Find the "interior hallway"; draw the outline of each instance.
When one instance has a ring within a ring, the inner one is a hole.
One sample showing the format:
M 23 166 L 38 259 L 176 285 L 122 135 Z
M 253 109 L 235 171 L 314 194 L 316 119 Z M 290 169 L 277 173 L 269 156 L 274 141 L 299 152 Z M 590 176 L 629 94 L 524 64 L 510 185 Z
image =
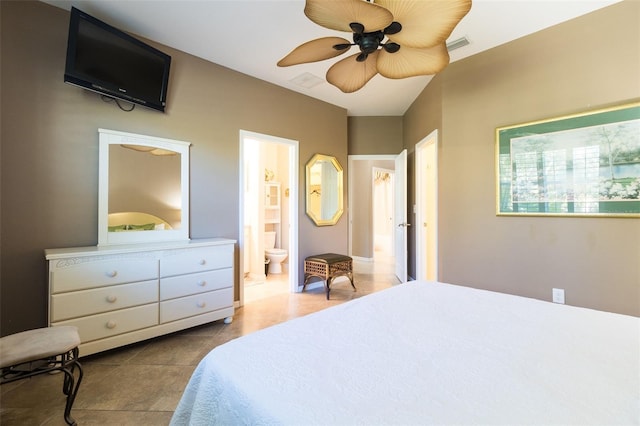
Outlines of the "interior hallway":
M 168 424 L 191 374 L 201 359 L 212 349 L 228 341 L 254 331 L 321 310 L 389 287 L 398 283 L 388 264 L 354 262 L 354 279 L 357 291 L 353 291 L 346 278 L 337 278 L 332 286 L 331 299 L 327 301 L 322 286 L 294 295 L 284 291 L 275 291 L 271 294 L 267 287 L 258 290 L 242 308 L 236 310 L 233 323 L 228 325 L 219 321 L 80 359 L 85 375 L 71 414 L 79 425 L 164 425 Z M 41 375 L 33 378 L 3 385 L 0 389 L 0 422 L 3 426 L 18 425 L 65 425 L 63 418 L 65 398 L 62 392 L 62 375 Z M 292 341 L 292 351 L 296 347 Z

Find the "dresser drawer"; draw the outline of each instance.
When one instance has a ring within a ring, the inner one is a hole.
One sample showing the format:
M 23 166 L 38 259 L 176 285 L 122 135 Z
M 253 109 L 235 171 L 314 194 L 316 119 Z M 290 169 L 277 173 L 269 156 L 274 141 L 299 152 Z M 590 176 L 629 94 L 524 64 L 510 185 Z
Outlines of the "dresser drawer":
M 160 300 L 166 300 L 210 291 L 233 286 L 233 269 L 231 268 L 217 270 L 179 276 L 170 277 L 161 279 L 160 284 Z
M 105 288 L 85 290 L 52 295 L 50 313 L 52 322 L 126 308 L 141 305 L 158 301 L 158 279 L 146 281 L 105 287 Z
M 91 316 L 53 323 L 52 326 L 71 325 L 78 327 L 81 341 L 83 343 L 132 331 L 153 326 L 158 324 L 158 303 L 124 309 L 95 315 Z
M 221 245 L 216 246 L 197 248 L 166 253 L 166 257 L 161 260 L 160 271 L 162 277 L 172 276 L 218 269 L 233 267 L 233 245 Z
M 233 306 L 233 287 L 213 291 L 161 302 L 160 305 L 160 322 L 163 323 L 174 321 L 179 319 L 197 315 L 223 308 Z
M 58 293 L 99 287 L 110 285 L 148 280 L 158 278 L 158 259 L 132 259 L 120 258 L 101 261 L 97 261 L 75 264 L 67 264 L 61 267 L 56 265 L 51 273 L 51 293 Z

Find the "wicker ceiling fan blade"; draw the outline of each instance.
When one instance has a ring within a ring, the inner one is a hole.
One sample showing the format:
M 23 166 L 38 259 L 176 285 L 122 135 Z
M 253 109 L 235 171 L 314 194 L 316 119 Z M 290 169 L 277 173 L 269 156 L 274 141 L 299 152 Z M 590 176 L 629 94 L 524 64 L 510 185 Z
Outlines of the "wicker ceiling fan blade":
M 403 29 L 396 34 L 388 35 L 389 39 L 403 46 L 416 47 L 421 48 L 434 46 L 445 41 L 459 22 L 471 9 L 472 0 L 376 0 L 377 4 L 389 10 L 394 15 L 394 20 L 401 23 Z
M 365 61 L 357 61 L 358 54 L 353 55 L 342 60 L 333 65 L 328 71 L 326 76 L 329 83 L 335 86 L 345 93 L 351 93 L 356 91 L 363 87 L 367 82 L 377 74 L 377 70 L 376 63 L 378 58 L 379 52 L 377 51 L 368 55 Z
M 338 56 L 349 50 L 348 48 L 338 49 L 334 48 L 335 45 L 351 44 L 348 40 L 338 37 L 324 37 L 307 42 L 297 47 L 277 63 L 278 66 L 283 67 L 305 63 L 321 61 Z
M 378 56 L 377 63 L 378 72 L 385 77 L 394 79 L 398 79 L 422 75 L 431 75 L 436 74 L 441 71 L 448 65 L 450 59 L 445 43 L 443 42 L 435 46 L 427 48 L 415 48 L 403 46 L 395 53 L 391 53 L 381 50 Z
M 305 15 L 312 21 L 321 26 L 338 31 L 352 32 L 351 23 L 361 23 L 364 27 L 364 32 L 371 32 L 381 30 L 387 27 L 393 20 L 393 15 L 388 10 L 375 4 L 360 0 L 307 0 L 304 11 Z

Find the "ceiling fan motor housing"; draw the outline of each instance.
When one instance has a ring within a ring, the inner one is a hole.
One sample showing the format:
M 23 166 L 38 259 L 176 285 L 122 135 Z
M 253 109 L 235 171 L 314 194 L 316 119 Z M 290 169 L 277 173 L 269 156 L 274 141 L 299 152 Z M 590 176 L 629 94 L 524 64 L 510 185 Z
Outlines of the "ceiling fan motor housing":
M 358 45 L 362 53 L 369 54 L 373 53 L 379 48 L 380 44 L 384 38 L 384 35 L 382 31 L 377 31 L 375 32 L 357 34 L 359 33 L 354 33 L 353 38 L 355 44 Z

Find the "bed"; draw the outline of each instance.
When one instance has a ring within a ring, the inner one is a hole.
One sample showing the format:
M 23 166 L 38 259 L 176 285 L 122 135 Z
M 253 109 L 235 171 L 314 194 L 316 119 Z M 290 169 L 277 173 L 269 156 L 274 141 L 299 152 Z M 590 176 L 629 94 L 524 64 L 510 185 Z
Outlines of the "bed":
M 108 214 L 108 228 L 109 232 L 137 231 L 154 230 L 168 230 L 172 229 L 171 225 L 163 219 L 157 216 L 148 213 L 140 212 L 118 212 Z
M 442 283 L 410 282 L 238 338 L 215 348 L 197 365 L 172 419 L 172 425 L 238 424 L 329 425 L 445 424 L 526 425 L 615 425 L 640 424 L 640 322 L 638 318 Z

